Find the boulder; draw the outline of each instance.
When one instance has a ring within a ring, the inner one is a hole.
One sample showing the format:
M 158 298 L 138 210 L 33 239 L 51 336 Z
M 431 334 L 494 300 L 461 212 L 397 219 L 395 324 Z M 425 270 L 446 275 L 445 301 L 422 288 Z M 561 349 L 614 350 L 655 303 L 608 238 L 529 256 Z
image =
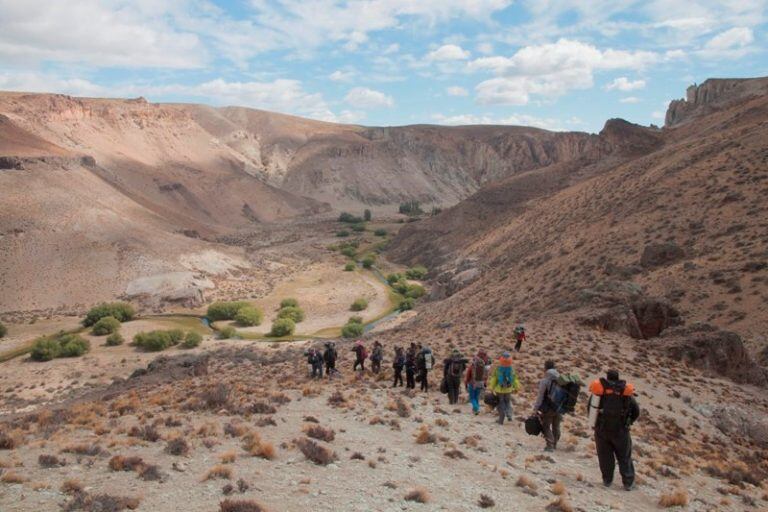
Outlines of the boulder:
M 761 414 L 754 414 L 754 412 L 741 407 L 719 405 L 699 409 L 702 414 L 709 417 L 712 422 L 720 431 L 729 436 L 738 436 L 748 440 L 762 447 L 768 447 L 768 417 Z
M 649 298 L 640 296 L 620 304 L 616 304 L 606 309 L 578 318 L 581 324 L 590 326 L 609 331 L 623 333 L 637 339 L 649 339 L 660 335 L 665 329 L 682 324 L 682 318 L 676 308 L 664 299 Z
M 663 266 L 679 261 L 685 257 L 685 251 L 675 243 L 668 242 L 659 244 L 650 244 L 645 247 L 641 256 L 640 262 L 641 266 L 647 269 Z

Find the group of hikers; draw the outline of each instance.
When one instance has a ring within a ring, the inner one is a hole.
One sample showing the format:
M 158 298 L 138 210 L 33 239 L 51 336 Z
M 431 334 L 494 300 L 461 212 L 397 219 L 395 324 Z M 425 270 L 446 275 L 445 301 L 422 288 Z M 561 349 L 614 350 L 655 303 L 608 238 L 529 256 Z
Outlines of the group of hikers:
M 618 370 L 608 370 L 605 377 L 593 381 L 588 388 L 591 395 L 588 405 L 590 427 L 594 429 L 596 449 L 604 486 L 611 486 L 617 462 L 624 489 L 631 490 L 635 482 L 630 428 L 639 416 L 639 407 L 635 399 L 633 385 L 620 379 Z M 468 393 L 473 414 L 478 415 L 481 411 L 481 400 L 497 410 L 499 425 L 512 420 L 512 395 L 519 392 L 521 386 L 510 351 L 504 351 L 494 360 L 482 349 L 468 359 L 457 349 L 452 349 L 450 356 L 443 360 L 443 372 L 440 391 L 448 395 L 449 404 L 458 404 L 462 385 Z M 544 451 L 552 452 L 557 449 L 564 414 L 573 413 L 580 393 L 581 381 L 577 375 L 561 374 L 552 359 L 544 363 L 543 373 L 530 417 L 525 422 L 526 431 L 533 435 L 542 435 L 545 441 Z M 430 347 L 412 342 L 408 348 L 395 347 L 392 365 L 394 372 L 393 387 L 403 386 L 412 390 L 419 381 L 421 391 L 429 391 L 429 374 L 435 366 L 435 358 Z M 332 377 L 339 374 L 336 365 L 338 353 L 334 342 L 326 342 L 323 351 L 311 347 L 306 354 L 313 378 Z M 357 340 L 351 350 L 355 355 L 353 371 L 364 372 L 366 359 L 371 360 L 371 372 L 380 374 L 384 355 L 383 345 L 375 340 L 370 355 L 362 340 Z M 521 326 L 515 329 L 515 350 L 519 351 L 525 338 L 525 329 Z M 405 385 L 402 379 L 405 370 Z

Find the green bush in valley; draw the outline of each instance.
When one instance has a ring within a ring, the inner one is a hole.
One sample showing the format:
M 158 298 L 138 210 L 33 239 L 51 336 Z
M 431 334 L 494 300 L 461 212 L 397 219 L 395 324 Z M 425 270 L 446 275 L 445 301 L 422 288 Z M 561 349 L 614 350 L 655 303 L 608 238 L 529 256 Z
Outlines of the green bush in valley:
M 363 218 L 355 216 L 347 212 L 342 212 L 339 217 L 338 221 L 343 223 L 358 224 L 363 222 Z
M 387 235 L 387 233 L 386 229 L 380 228 L 379 228 L 374 231 L 374 235 L 376 236 L 383 237 Z
M 298 307 L 299 303 L 297 299 L 293 298 L 288 298 L 281 300 L 280 306 L 281 310 L 282 308 L 293 307 Z
M 0 321 L 0 338 L 1 338 L 7 335 L 7 330 L 6 326 L 2 323 Z
M 364 332 L 364 326 L 360 323 L 348 323 L 342 327 L 342 336 L 345 338 L 354 338 L 362 336 Z
M 417 265 L 408 269 L 405 274 L 407 279 L 416 280 L 423 280 L 426 276 L 428 272 L 425 266 Z
M 392 286 L 399 281 L 403 280 L 404 278 L 402 274 L 396 273 L 391 273 L 387 275 L 386 279 L 390 286 Z
M 371 221 L 372 219 L 372 213 L 370 209 L 365 209 L 364 212 L 364 216 L 363 216 L 365 221 Z
M 355 264 L 350 262 L 345 265 L 344 270 L 348 272 L 353 271 L 355 270 L 356 266 Z
M 367 269 L 370 269 L 374 264 L 376 260 L 376 256 L 372 254 L 368 254 L 363 258 L 362 263 L 363 267 Z
M 361 324 L 362 326 L 363 322 L 363 318 L 360 316 L 359 316 L 356 315 L 349 318 L 347 323 L 353 324 L 351 323 Z
M 261 324 L 263 319 L 263 313 L 258 309 L 251 306 L 247 306 L 242 308 L 241 308 L 235 316 L 235 320 L 238 325 L 246 327 L 253 326 L 257 326 Z
M 350 308 L 351 311 L 361 311 L 365 310 L 368 306 L 368 301 L 364 298 L 357 298 L 352 304 Z
M 237 332 L 235 328 L 231 326 L 225 326 L 219 330 L 219 339 L 232 339 L 237 337 Z
M 407 202 L 401 203 L 399 207 L 399 213 L 403 214 L 412 215 L 420 215 L 424 213 L 421 207 L 419 201 L 412 200 Z
M 289 306 L 291 307 L 284 307 L 280 309 L 277 315 L 277 319 L 283 319 L 287 318 L 292 320 L 295 323 L 301 323 L 304 319 L 304 313 L 301 308 L 297 307 Z
M 120 329 L 121 323 L 115 318 L 111 316 L 107 316 L 100 319 L 94 324 L 92 330 L 92 334 L 99 336 L 111 334 L 118 331 Z
M 336 233 L 336 236 L 341 238 L 348 237 L 350 234 L 350 232 L 346 230 L 341 230 Z
M 201 334 L 195 331 L 191 331 L 187 333 L 187 334 L 182 345 L 183 348 L 191 349 L 199 346 L 202 342 L 203 338 Z
M 399 294 L 404 295 L 407 293 L 409 285 L 407 281 L 403 279 L 396 282 L 392 285 L 393 289 Z
M 106 346 L 116 346 L 124 344 L 124 338 L 119 332 L 115 332 L 111 334 L 106 338 Z
M 350 258 L 354 258 L 356 254 L 356 249 L 350 246 L 346 246 L 341 249 L 341 253 L 345 256 Z
M 68 334 L 62 332 L 54 336 L 48 336 L 39 338 L 34 342 L 31 353 L 31 358 L 36 361 L 49 361 L 55 358 L 64 357 L 77 357 L 87 353 L 90 349 L 90 344 L 87 340 L 76 334 Z
M 425 295 L 426 292 L 423 286 L 416 284 L 411 284 L 407 286 L 405 296 L 411 298 L 416 299 L 420 298 Z
M 60 357 L 78 357 L 86 353 L 90 350 L 90 342 L 78 335 L 72 334 L 67 334 L 59 338 L 59 340 L 61 347 Z
M 33 345 L 31 353 L 31 358 L 36 361 L 49 361 L 55 358 L 59 357 L 61 347 L 59 342 L 55 338 L 43 337 L 36 340 Z
M 353 224 L 351 227 L 352 231 L 357 232 L 364 232 L 365 230 L 366 229 L 364 224 L 360 223 L 358 224 Z
M 281 337 L 288 336 L 293 334 L 295 330 L 295 323 L 292 319 L 288 318 L 279 318 L 273 322 L 272 329 L 269 336 L 274 337 Z
M 398 310 L 402 312 L 402 311 L 411 310 L 415 305 L 415 301 L 413 298 L 407 297 L 403 299 L 402 299 L 399 304 L 398 306 Z
M 176 345 L 180 343 L 184 339 L 185 333 L 180 329 L 172 329 L 167 331 L 168 334 L 171 341 L 171 345 Z
M 212 322 L 224 320 L 234 320 L 240 309 L 251 305 L 245 301 L 218 301 L 213 303 L 208 307 L 206 317 Z
M 135 310 L 130 304 L 123 302 L 113 302 L 111 303 L 103 303 L 91 308 L 83 321 L 84 326 L 89 327 L 93 325 L 102 318 L 110 316 L 115 318 L 120 322 L 124 322 L 132 320 L 135 315 Z
M 144 350 L 152 352 L 162 351 L 174 344 L 171 335 L 169 331 L 159 330 L 155 330 L 153 331 L 136 333 L 133 339 L 133 344 Z

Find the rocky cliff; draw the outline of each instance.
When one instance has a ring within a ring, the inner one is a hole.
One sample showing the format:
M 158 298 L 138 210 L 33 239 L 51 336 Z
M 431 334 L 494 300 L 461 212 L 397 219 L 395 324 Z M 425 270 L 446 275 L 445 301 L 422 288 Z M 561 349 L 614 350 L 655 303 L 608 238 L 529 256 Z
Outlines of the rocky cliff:
M 699 85 L 691 85 L 686 91 L 686 99 L 672 100 L 668 107 L 665 120 L 665 126 L 670 127 L 686 122 L 691 119 L 723 107 L 731 103 L 750 97 L 762 95 L 768 92 L 768 78 L 751 78 L 749 79 L 709 79 Z

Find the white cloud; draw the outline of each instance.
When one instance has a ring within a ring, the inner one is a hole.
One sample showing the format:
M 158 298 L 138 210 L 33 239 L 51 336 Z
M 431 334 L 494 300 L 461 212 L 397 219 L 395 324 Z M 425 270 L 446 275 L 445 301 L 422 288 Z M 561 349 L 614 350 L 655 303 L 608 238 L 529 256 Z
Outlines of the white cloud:
M 457 45 L 451 44 L 446 44 L 428 53 L 426 57 L 426 61 L 445 61 L 464 60 L 470 58 L 470 52 Z
M 0 90 L 26 92 L 41 92 L 45 93 L 52 92 L 80 96 L 104 96 L 108 94 L 107 89 L 88 80 L 77 78 L 58 78 L 53 76 L 27 72 L 16 72 L 12 73 L 0 73 Z
M 459 86 L 451 86 L 446 88 L 446 93 L 451 96 L 466 96 L 470 93 L 464 88 Z
M 704 47 L 704 51 L 711 54 L 738 51 L 743 49 L 754 41 L 754 35 L 752 29 L 745 27 L 735 27 L 720 33 L 715 36 L 706 43 Z
M 601 50 L 590 44 L 565 39 L 561 39 L 555 43 L 523 47 L 510 57 L 496 56 L 475 59 L 467 66 L 470 71 L 490 71 L 499 76 L 482 82 L 476 86 L 477 99 L 480 104 L 494 104 L 525 105 L 530 101 L 532 94 L 552 99 L 572 89 L 585 89 L 593 86 L 593 75 L 595 71 L 620 69 L 641 70 L 652 64 L 664 59 L 660 54 L 646 51 L 630 51 L 609 49 Z
M 625 97 L 620 99 L 620 103 L 627 104 L 635 104 L 641 102 L 640 98 L 632 96 L 628 96 L 630 97 Z
M 613 90 L 617 90 L 625 92 L 642 89 L 644 88 L 646 84 L 645 80 L 639 79 L 634 81 L 630 80 L 626 77 L 622 76 L 615 79 L 610 83 L 606 85 L 605 89 L 610 91 Z
M 492 44 L 487 42 L 485 42 L 477 45 L 477 51 L 482 54 L 486 55 L 490 55 L 494 52 L 494 48 Z
M 200 68 L 208 61 L 208 53 L 197 35 L 172 26 L 166 20 L 167 11 L 159 4 L 144 2 L 100 2 L 96 0 L 70 0 L 66 2 L 54 2 L 42 0 L 0 0 L 0 60 L 28 66 L 48 61 L 81 64 L 98 67 L 155 68 Z
M 356 87 L 349 91 L 344 100 L 353 107 L 363 109 L 368 109 L 386 107 L 392 107 L 394 104 L 394 100 L 389 96 L 379 91 L 363 87 Z
M 386 47 L 382 53 L 386 55 L 394 54 L 399 52 L 400 48 L 399 44 L 395 43 L 392 43 Z
M 355 77 L 356 73 L 354 70 L 337 70 L 329 75 L 329 79 L 333 81 L 346 82 L 350 81 Z
M 501 117 L 496 117 L 488 115 L 461 114 L 448 116 L 441 114 L 434 114 L 432 117 L 435 122 L 439 124 L 456 126 L 461 125 L 500 125 L 531 126 L 556 131 L 561 131 L 565 129 L 562 122 L 556 119 L 548 118 L 541 118 L 524 114 Z

